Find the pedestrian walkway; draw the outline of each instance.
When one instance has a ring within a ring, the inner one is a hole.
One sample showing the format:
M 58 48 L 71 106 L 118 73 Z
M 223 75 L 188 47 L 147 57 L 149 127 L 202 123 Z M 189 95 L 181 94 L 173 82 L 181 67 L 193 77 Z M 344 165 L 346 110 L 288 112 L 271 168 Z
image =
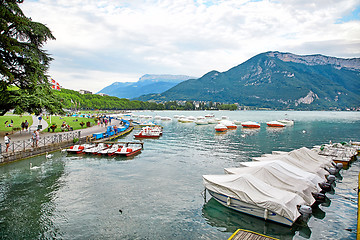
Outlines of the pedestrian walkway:
M 50 136 L 55 134 L 59 135 L 67 133 L 65 132 L 55 132 L 57 133 L 49 132 L 47 131 L 48 125 L 48 123 L 44 120 L 39 121 L 37 116 L 32 115 L 33 120 L 33 124 L 29 127 L 28 131 L 19 131 L 9 135 L 11 139 L 11 141 L 21 141 L 31 139 L 33 131 L 37 130 L 40 124 L 42 127 L 40 133 L 40 137 L 45 137 Z M 97 133 L 106 131 L 106 127 L 105 126 L 101 127 L 101 126 L 96 125 L 91 127 L 75 130 L 76 131 L 81 131 L 80 136 L 83 137 Z M 112 125 L 119 125 L 120 121 L 121 120 L 117 120 L 113 119 L 112 121 Z M 4 138 L 0 138 L 0 143 L 4 143 Z

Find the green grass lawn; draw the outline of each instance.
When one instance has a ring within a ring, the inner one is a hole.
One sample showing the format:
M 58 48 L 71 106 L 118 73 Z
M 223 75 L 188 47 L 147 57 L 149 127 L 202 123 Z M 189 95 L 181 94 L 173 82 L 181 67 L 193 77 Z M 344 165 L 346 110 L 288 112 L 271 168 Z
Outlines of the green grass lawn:
M 56 124 L 58 126 L 57 127 L 54 132 L 61 132 L 61 126 L 63 123 L 65 121 L 67 125 L 68 125 L 74 129 L 72 130 L 82 129 L 80 128 L 86 128 L 86 123 L 88 122 L 92 123 L 91 124 L 92 127 L 95 123 L 95 120 L 90 118 L 74 117 L 55 116 L 51 116 L 51 124 L 50 121 L 50 117 L 44 117 L 44 120 L 49 124 L 49 128 L 52 124 Z M 83 122 L 84 122 L 84 126 L 82 127 L 81 127 L 80 123 Z M 47 131 L 47 129 L 43 130 L 46 131 Z M 51 132 L 53 131 L 51 130 L 50 130 Z
M 12 119 L 13 121 L 13 127 L 17 127 L 21 128 L 21 123 L 26 120 L 29 122 L 29 126 L 31 126 L 33 121 L 32 122 L 32 117 L 29 115 L 23 116 L 17 115 L 7 114 L 3 116 L 0 116 L 0 132 L 11 132 L 13 128 L 11 127 L 7 127 L 10 123 Z M 5 126 L 5 123 L 7 121 L 8 121 L 6 124 Z

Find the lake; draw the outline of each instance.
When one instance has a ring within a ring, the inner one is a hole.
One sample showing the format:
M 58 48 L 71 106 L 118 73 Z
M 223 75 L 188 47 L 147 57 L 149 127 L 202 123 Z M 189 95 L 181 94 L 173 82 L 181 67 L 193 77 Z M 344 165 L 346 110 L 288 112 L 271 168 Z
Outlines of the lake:
M 256 130 L 239 128 L 222 134 L 215 134 L 214 125 L 196 125 L 192 123 L 180 123 L 175 119 L 171 121 L 158 121 L 164 128 L 162 137 L 158 139 L 145 139 L 142 153 L 130 158 L 86 155 L 66 155 L 60 152 L 55 152 L 52 159 L 46 161 L 45 156 L 36 157 L 0 166 L 0 239 L 227 239 L 239 228 L 251 230 L 281 239 L 356 239 L 357 211 L 357 181 L 360 168 L 359 161 L 353 162 L 349 169 L 341 171 L 341 177 L 337 181 L 334 193 L 326 193 L 331 201 L 316 208 L 307 225 L 293 225 L 291 228 L 236 212 L 220 205 L 208 195 L 205 203 L 202 193 L 204 189 L 201 175 L 210 174 L 223 174 L 226 167 L 238 167 L 240 162 L 249 161 L 254 157 L 277 150 L 285 151 L 332 142 L 353 141 L 360 141 L 360 112 L 335 112 L 259 111 L 150 111 L 135 113 L 139 115 L 164 116 L 173 117 L 174 115 L 197 116 L 213 113 L 217 117 L 227 116 L 232 120 L 245 121 L 249 120 L 261 122 L 261 128 Z M 296 125 L 280 129 L 267 128 L 265 122 L 285 118 L 294 119 Z M 133 141 L 133 134 L 140 130 L 136 130 L 118 141 Z M 29 170 L 30 163 L 41 168 Z

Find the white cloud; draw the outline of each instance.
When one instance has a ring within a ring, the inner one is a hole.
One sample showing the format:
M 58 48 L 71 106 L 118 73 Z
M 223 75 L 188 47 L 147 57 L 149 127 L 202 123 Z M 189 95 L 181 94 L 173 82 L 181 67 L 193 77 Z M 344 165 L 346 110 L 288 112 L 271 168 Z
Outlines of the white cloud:
M 343 57 L 360 57 L 360 28 L 359 19 L 346 22 L 338 22 L 360 5 L 356 0 L 336 1 L 332 0 L 306 1 L 300 0 L 256 1 L 234 0 L 213 1 L 203 0 L 186 0 L 182 1 L 166 0 L 134 0 L 130 1 L 92 0 L 73 1 L 67 0 L 50 1 L 46 0 L 32 1 L 24 1 L 21 6 L 26 15 L 37 21 L 44 23 L 52 30 L 57 40 L 49 42 L 45 47 L 55 57 L 49 72 L 63 85 L 79 89 L 84 84 L 77 84 L 82 78 L 87 80 L 86 88 L 95 92 L 116 81 L 135 81 L 142 75 L 148 73 L 185 74 L 193 76 L 201 76 L 211 70 L 225 71 L 259 53 L 274 50 L 304 54 L 313 54 L 318 53 L 330 56 Z M 102 76 L 106 76 L 106 81 L 100 80 Z

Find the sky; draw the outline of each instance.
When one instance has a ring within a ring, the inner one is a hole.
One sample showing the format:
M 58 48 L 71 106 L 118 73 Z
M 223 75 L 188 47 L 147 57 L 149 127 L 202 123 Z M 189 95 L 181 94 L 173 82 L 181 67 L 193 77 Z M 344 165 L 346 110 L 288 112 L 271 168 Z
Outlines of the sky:
M 348 58 L 360 57 L 360 0 L 204 0 L 41 0 L 25 0 L 20 6 L 26 16 L 44 24 L 51 30 L 56 39 L 48 41 L 43 47 L 53 58 L 48 74 L 65 88 L 76 90 L 88 90 L 95 93 L 115 82 L 134 82 L 146 74 L 164 74 L 185 75 L 200 77 L 212 70 L 223 72 L 246 61 L 257 54 L 269 51 L 287 52 L 302 55 L 320 54 L 333 57 Z

